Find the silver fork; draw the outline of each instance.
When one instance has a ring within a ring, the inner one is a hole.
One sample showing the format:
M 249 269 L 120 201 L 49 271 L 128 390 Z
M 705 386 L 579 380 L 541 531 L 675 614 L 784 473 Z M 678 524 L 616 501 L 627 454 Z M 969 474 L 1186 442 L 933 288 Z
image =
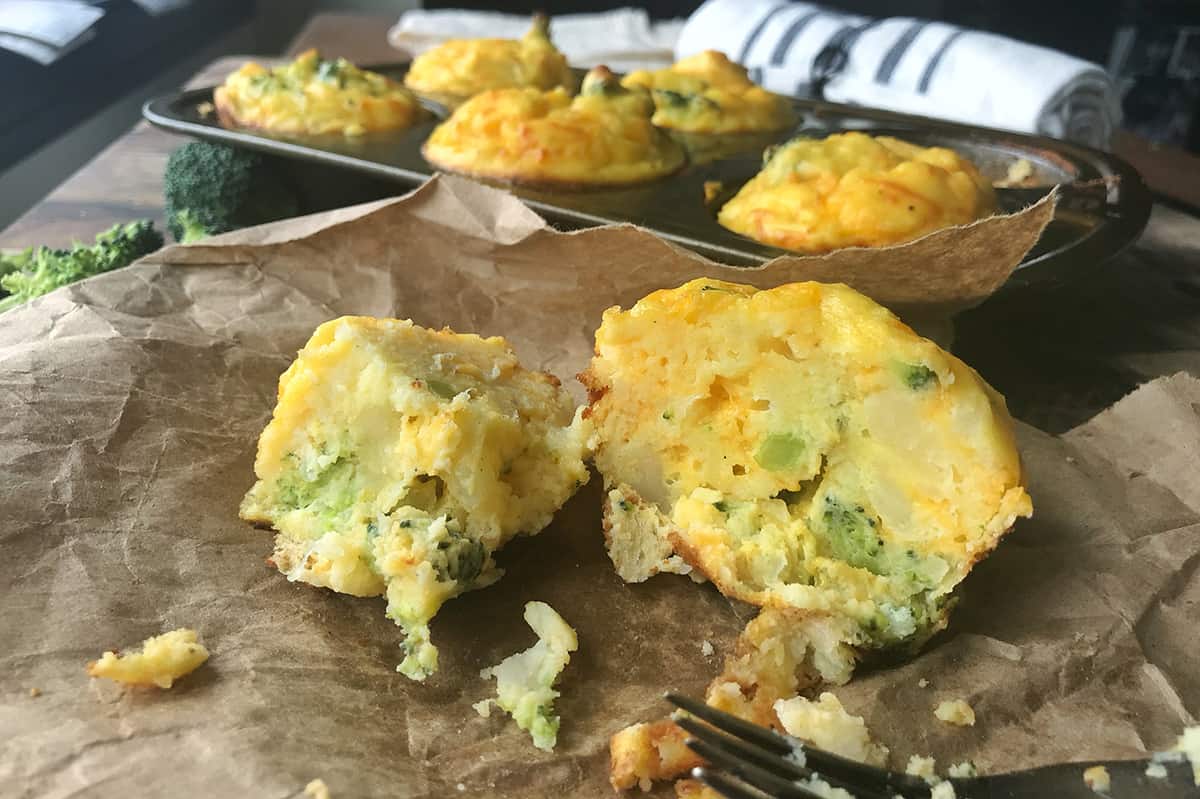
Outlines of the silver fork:
M 729 799 L 824 799 L 825 794 L 801 784 L 816 776 L 834 788 L 842 788 L 858 799 L 915 799 L 931 796 L 931 785 L 922 778 L 875 767 L 829 753 L 731 715 L 691 698 L 668 692 L 666 699 L 685 712 L 675 722 L 693 736 L 685 743 L 711 765 L 695 768 L 692 775 Z M 1190 764 L 1180 752 L 1156 754 L 1151 760 L 1097 761 L 1054 765 L 1026 770 L 985 776 L 948 778 L 955 796 L 980 799 L 1095 799 L 1099 796 L 1115 799 L 1197 799 L 1200 795 Z M 1111 780 L 1107 791 L 1095 791 L 1084 782 L 1083 770 L 1103 765 Z M 1150 765 L 1162 766 L 1166 776 L 1150 777 L 1145 772 Z

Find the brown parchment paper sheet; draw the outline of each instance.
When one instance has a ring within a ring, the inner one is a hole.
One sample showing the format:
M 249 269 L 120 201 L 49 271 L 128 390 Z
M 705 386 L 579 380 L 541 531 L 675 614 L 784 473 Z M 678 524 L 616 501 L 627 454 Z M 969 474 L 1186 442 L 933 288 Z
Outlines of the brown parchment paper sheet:
M 424 685 L 395 674 L 400 631 L 383 616 L 383 603 L 290 584 L 266 564 L 271 535 L 237 519 L 238 500 L 251 483 L 255 440 L 272 409 L 277 378 L 318 323 L 345 313 L 410 316 L 418 323 L 507 336 L 524 359 L 568 379 L 586 360 L 601 309 L 701 274 L 772 284 L 806 275 L 795 259 L 751 272 L 712 265 L 628 226 L 558 234 L 510 196 L 466 181 L 440 178 L 408 197 L 230 234 L 201 245 L 170 248 L 129 268 L 52 293 L 0 319 L 0 795 L 21 797 L 166 796 L 296 797 L 309 780 L 320 776 L 337 797 L 606 796 L 607 737 L 625 724 L 660 717 L 664 688 L 700 694 L 752 611 L 684 578 L 664 575 L 631 587 L 616 578 L 601 545 L 598 480 L 593 480 L 539 537 L 515 542 L 499 555 L 508 574 L 498 585 L 450 601 L 432 624 L 442 670 Z M 1148 385 L 1093 422 L 1059 439 L 1022 426 L 1019 433 L 1036 510 L 969 579 L 950 629 L 913 662 L 865 674 L 838 693 L 902 762 L 914 751 L 999 769 L 1066 759 L 1131 756 L 1169 744 L 1200 707 L 1195 630 L 1200 617 L 1200 485 L 1194 467 L 1200 447 L 1200 381 L 1181 376 Z M 546 600 L 578 629 L 580 646 L 560 683 L 563 723 L 556 752 L 542 754 L 503 713 L 483 720 L 469 706 L 494 689 L 477 671 L 533 642 L 520 611 L 527 599 Z M 128 690 L 84 676 L 84 664 L 102 652 L 181 625 L 196 627 L 213 653 L 209 662 L 170 691 Z M 948 727 L 931 715 L 938 699 L 967 697 L 980 719 L 974 728 Z M 853 252 L 821 261 L 851 271 L 878 256 Z

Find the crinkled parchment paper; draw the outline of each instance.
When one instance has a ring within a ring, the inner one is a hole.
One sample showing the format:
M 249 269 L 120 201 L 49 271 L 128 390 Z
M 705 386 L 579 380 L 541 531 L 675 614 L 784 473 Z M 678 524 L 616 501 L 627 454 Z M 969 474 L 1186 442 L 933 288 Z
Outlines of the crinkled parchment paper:
M 700 274 L 731 274 L 629 227 L 556 234 L 514 199 L 465 181 L 442 178 L 408 197 L 268 226 L 161 252 L 128 269 L 69 287 L 0 317 L 0 780 L 4 796 L 296 796 L 310 779 L 322 777 L 336 797 L 605 796 L 608 735 L 628 723 L 660 717 L 664 688 L 700 694 L 751 611 L 688 579 L 665 575 L 632 587 L 619 582 L 602 551 L 597 480 L 584 489 L 540 536 L 516 542 L 499 555 L 509 574 L 497 585 L 450 601 L 432 624 L 443 667 L 426 685 L 395 674 L 400 631 L 383 616 L 383 603 L 291 584 L 265 564 L 271 536 L 237 519 L 238 500 L 251 483 L 255 440 L 272 409 L 277 378 L 317 323 L 345 313 L 410 316 L 422 324 L 508 336 L 525 360 L 568 378 L 585 363 L 602 309 Z M 1200 484 L 1194 466 L 1200 447 L 1200 381 L 1180 376 L 1148 385 L 1091 423 L 1059 439 L 1023 427 L 1019 433 L 1037 509 L 969 579 L 949 631 L 913 662 L 864 674 L 840 694 L 902 761 L 914 751 L 999 769 L 1069 758 L 1130 756 L 1168 744 L 1200 708 L 1195 629 L 1200 618 Z M 580 647 L 561 681 L 563 724 L 556 753 L 542 753 L 501 713 L 482 719 L 469 706 L 493 690 L 477 671 L 532 642 L 520 610 L 529 599 L 546 600 L 579 630 Z M 99 653 L 181 625 L 196 627 L 214 655 L 169 692 L 124 689 L 85 677 L 84 664 Z M 969 699 L 980 719 L 974 728 L 949 727 L 933 719 L 933 705 L 952 696 Z M 805 275 L 809 258 L 732 274 L 765 286 Z M 817 261 L 857 278 L 877 254 L 854 251 Z

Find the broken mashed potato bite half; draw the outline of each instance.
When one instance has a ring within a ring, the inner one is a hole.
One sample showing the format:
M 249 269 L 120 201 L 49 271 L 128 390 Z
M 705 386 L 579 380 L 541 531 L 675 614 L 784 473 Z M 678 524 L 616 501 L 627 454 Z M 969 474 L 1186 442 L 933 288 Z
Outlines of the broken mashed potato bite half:
M 553 376 L 524 369 L 503 338 L 424 329 L 406 320 L 345 317 L 322 324 L 280 379 L 274 416 L 261 435 L 255 465 L 258 481 L 242 501 L 241 517 L 277 529 L 273 562 L 289 579 L 357 596 L 387 595 L 387 615 L 403 628 L 405 657 L 397 670 L 419 681 L 437 670 L 437 648 L 429 641 L 429 622 L 445 601 L 466 591 L 487 586 L 501 577 L 492 555 L 517 534 L 535 534 L 548 525 L 554 512 L 589 478 L 584 461 L 585 426 L 572 401 Z
M 967 366 L 918 336 L 884 308 L 846 286 L 796 282 L 767 291 L 708 278 L 646 296 L 629 310 L 609 309 L 596 335 L 596 355 L 581 379 L 589 389 L 596 467 L 605 479 L 604 529 L 609 553 L 621 578 L 634 583 L 662 571 L 700 573 L 727 595 L 764 607 L 739 638 L 737 650 L 705 693 L 708 704 L 760 724 L 781 727 L 777 704 L 807 690 L 848 682 L 861 652 L 888 648 L 913 649 L 946 624 L 953 590 L 975 563 L 991 551 L 1018 517 L 1032 514 L 1004 401 Z M 680 728 L 666 719 L 623 729 L 611 738 L 611 781 L 622 789 L 678 775 L 697 763 Z
M 631 73 L 621 81 L 626 88 L 647 91 L 653 100 L 655 108 L 653 123 L 660 127 L 682 132 L 717 134 L 777 131 L 787 127 L 795 120 L 789 101 L 758 86 L 750 80 L 746 69 L 730 60 L 720 51 L 708 50 L 679 61 L 668 68 L 655 71 L 638 70 Z
M 412 90 L 452 104 L 457 104 L 481 92 L 493 89 L 529 87 L 544 90 L 560 87 L 570 89 L 574 84 L 574 76 L 565 57 L 549 39 L 549 17 L 539 14 L 534 16 L 530 30 L 519 40 L 488 38 L 449 40 L 416 57 L 403 81 Z
M 962 362 L 920 337 L 887 310 L 846 286 L 796 282 L 770 290 L 700 278 L 671 290 L 654 291 L 627 311 L 609 308 L 596 335 L 596 355 L 581 379 L 589 389 L 595 463 L 605 482 L 605 532 L 610 555 L 624 580 L 637 581 L 682 562 L 712 580 L 724 594 L 755 604 L 837 614 L 855 621 L 870 647 L 918 644 L 945 625 L 952 590 L 1020 516 L 1031 515 L 1011 423 L 1002 398 Z
M 547 91 L 529 88 L 491 90 L 475 96 L 460 107 L 434 131 L 421 150 L 428 161 L 440 168 L 477 177 L 529 184 L 573 188 L 629 185 L 661 178 L 683 167 L 686 159 L 681 147 L 651 123 L 652 104 L 645 95 L 624 90 L 606 67 L 597 67 L 586 75 L 579 95 L 573 98 L 562 87 Z
M 178 629 L 147 639 L 138 651 L 122 654 L 112 651 L 106 651 L 99 660 L 90 662 L 87 667 L 88 676 L 106 678 L 129 685 L 154 685 L 162 689 L 170 689 L 175 681 L 195 670 L 209 658 L 209 652 L 199 641 L 197 631 L 187 628 Z
M 220 120 L 224 125 L 259 129 L 268 132 L 289 135 L 343 134 L 349 136 L 406 128 L 425 113 L 415 96 L 401 84 L 383 75 L 359 68 L 344 59 L 322 59 L 316 50 L 308 50 L 289 63 L 271 68 L 250 61 L 233 73 L 214 92 L 214 104 Z
M 808 253 L 820 253 L 851 246 L 885 246 L 906 242 L 943 228 L 970 223 L 995 212 L 995 192 L 973 163 L 947 148 L 918 146 L 895 138 L 850 132 L 831 135 L 824 139 L 798 138 L 765 152 L 763 168 L 720 209 L 717 220 L 723 227 L 768 245 Z

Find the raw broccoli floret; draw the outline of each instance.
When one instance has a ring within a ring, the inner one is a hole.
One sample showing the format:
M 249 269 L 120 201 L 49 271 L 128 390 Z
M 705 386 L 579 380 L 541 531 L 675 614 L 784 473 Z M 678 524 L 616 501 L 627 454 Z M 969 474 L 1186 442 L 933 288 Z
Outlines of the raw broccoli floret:
M 163 243 L 163 237 L 147 219 L 125 224 L 118 224 L 97 236 L 94 244 L 88 245 L 76 243 L 69 249 L 42 247 L 30 248 L 11 256 L 0 256 L 0 287 L 10 295 L 0 300 L 0 312 L 8 310 L 28 300 L 82 279 L 125 266 L 144 255 L 159 249 Z
M 164 176 L 167 227 L 177 241 L 187 243 L 212 235 L 294 216 L 300 211 L 297 195 L 274 160 L 258 153 L 211 142 L 197 141 L 188 143 L 175 150 L 169 157 Z

